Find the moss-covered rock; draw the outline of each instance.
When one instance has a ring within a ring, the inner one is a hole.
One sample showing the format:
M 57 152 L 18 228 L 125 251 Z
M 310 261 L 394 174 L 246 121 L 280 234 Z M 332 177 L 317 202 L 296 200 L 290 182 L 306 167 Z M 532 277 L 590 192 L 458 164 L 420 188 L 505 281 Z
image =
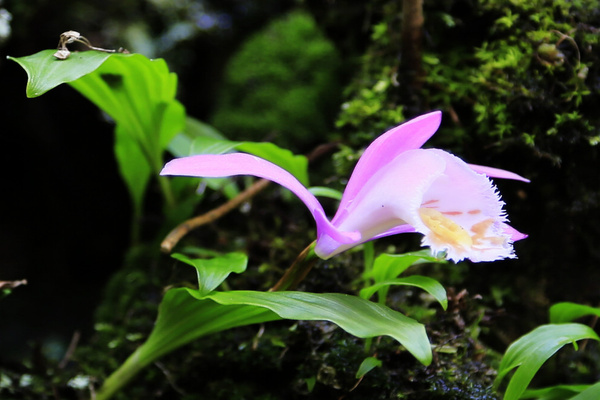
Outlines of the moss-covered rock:
M 227 67 L 216 110 L 211 122 L 229 138 L 238 140 L 271 141 L 284 147 L 307 150 L 308 146 L 320 143 L 330 128 L 331 121 L 336 109 L 340 90 L 338 76 L 340 59 L 334 46 L 321 32 L 312 17 L 305 12 L 295 11 L 273 22 L 262 31 L 249 38 L 232 58 Z

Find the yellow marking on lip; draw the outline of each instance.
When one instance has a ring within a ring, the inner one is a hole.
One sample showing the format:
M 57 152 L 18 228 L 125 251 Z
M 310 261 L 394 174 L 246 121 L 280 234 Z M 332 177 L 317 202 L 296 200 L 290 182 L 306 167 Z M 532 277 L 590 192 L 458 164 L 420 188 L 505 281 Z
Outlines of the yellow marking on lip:
M 438 211 L 430 208 L 423 207 L 419 209 L 419 214 L 423 222 L 433 233 L 435 239 L 444 244 L 448 244 L 463 250 L 472 247 L 473 241 L 471 237 L 467 231 L 459 225 Z
M 488 229 L 492 226 L 494 222 L 492 218 L 489 218 L 473 225 L 470 230 L 475 233 L 472 238 L 475 245 L 478 245 L 485 241 L 489 244 L 496 246 L 501 246 L 505 243 L 506 239 L 501 236 L 486 236 Z

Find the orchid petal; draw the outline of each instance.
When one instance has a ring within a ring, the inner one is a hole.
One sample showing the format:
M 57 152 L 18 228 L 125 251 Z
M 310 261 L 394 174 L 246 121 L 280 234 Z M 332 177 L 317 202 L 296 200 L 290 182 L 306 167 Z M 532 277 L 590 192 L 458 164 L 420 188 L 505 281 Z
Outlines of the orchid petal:
M 503 224 L 503 229 L 504 233 L 508 234 L 513 242 L 517 241 L 522 240 L 528 237 L 528 235 L 520 232 L 514 228 L 506 224 Z
M 507 225 L 503 205 L 496 188 L 488 178 L 476 172 L 461 159 L 441 150 L 430 149 L 421 151 L 431 152 L 444 159 L 446 167 L 444 172 L 423 195 L 423 206 L 420 210 L 420 219 L 408 222 L 414 225 L 417 231 L 424 234 L 423 245 L 431 247 L 433 251 L 446 251 L 448 258 L 457 261 L 468 258 L 475 262 L 488 261 L 515 257 L 512 245 L 517 231 Z
M 529 182 L 531 181 L 515 173 L 501 169 L 490 167 L 472 164 L 468 164 L 474 171 L 485 175 L 491 178 L 496 178 L 517 180 L 525 182 Z
M 403 233 L 412 233 L 416 232 L 415 228 L 412 226 L 408 224 L 403 224 L 405 225 L 400 225 L 392 228 L 380 234 L 375 235 L 369 240 L 372 240 Z
M 468 258 L 474 261 L 492 261 L 497 259 L 514 257 L 512 242 L 525 236 L 505 223 L 506 219 L 502 203 L 492 182 L 485 176 L 474 171 L 464 161 L 444 151 L 435 149 L 416 149 L 403 152 L 365 181 L 359 192 L 342 207 L 338 211 L 332 223 L 342 231 L 361 231 L 362 242 L 398 233 L 418 232 L 424 235 L 423 245 L 431 247 L 434 252 L 446 252 L 448 258 L 457 261 Z M 329 258 L 353 246 L 336 242 L 325 236 L 318 238 L 315 251 L 321 258 Z
M 377 171 L 387 164 L 397 156 L 407 150 L 420 148 L 437 130 L 441 122 L 441 111 L 435 111 L 413 119 L 387 131 L 372 142 L 367 148 L 359 160 L 347 184 L 340 206 L 342 208 L 357 195 L 367 180 Z
M 363 183 L 362 187 L 355 197 L 339 208 L 331 223 L 342 231 L 359 231 L 363 235 L 360 243 L 392 234 L 413 231 L 415 229 L 408 226 L 415 219 L 417 211 L 421 204 L 422 193 L 444 172 L 445 162 L 434 154 L 425 152 L 421 150 L 407 150 L 382 167 Z M 325 236 L 317 238 L 315 253 L 322 258 L 328 258 L 340 253 L 351 247 L 347 244 L 336 243 Z
M 250 175 L 270 180 L 279 184 L 293 192 L 308 208 L 317 224 L 317 231 L 321 234 L 325 233 L 341 243 L 352 243 L 360 240 L 360 232 L 341 232 L 329 222 L 321 205 L 315 197 L 289 172 L 274 164 L 258 157 L 242 153 L 219 155 L 199 155 L 175 159 L 167 163 L 161 172 L 161 175 L 170 175 L 204 177 L 223 177 L 241 175 Z

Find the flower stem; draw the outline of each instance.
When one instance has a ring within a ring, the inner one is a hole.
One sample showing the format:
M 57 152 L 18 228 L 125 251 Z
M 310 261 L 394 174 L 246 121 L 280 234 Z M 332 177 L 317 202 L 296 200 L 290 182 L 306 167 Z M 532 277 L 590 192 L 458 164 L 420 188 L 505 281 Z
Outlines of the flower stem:
M 316 241 L 313 241 L 310 245 L 305 248 L 297 257 L 291 266 L 286 271 L 282 277 L 269 291 L 272 292 L 277 291 L 292 290 L 303 280 L 314 265 L 317 259 L 314 249 Z

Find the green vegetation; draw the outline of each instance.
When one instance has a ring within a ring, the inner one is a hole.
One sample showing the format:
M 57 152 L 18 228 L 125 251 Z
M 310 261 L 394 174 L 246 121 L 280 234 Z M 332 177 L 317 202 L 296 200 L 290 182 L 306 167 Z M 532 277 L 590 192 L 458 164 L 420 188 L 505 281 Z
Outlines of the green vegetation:
M 262 31 L 249 38 L 229 61 L 212 123 L 228 137 L 237 140 L 271 141 L 286 148 L 308 150 L 311 146 L 320 143 L 331 127 L 331 120 L 336 109 L 340 89 L 338 75 L 340 60 L 334 45 L 324 37 L 310 14 L 299 10 L 274 21 Z

